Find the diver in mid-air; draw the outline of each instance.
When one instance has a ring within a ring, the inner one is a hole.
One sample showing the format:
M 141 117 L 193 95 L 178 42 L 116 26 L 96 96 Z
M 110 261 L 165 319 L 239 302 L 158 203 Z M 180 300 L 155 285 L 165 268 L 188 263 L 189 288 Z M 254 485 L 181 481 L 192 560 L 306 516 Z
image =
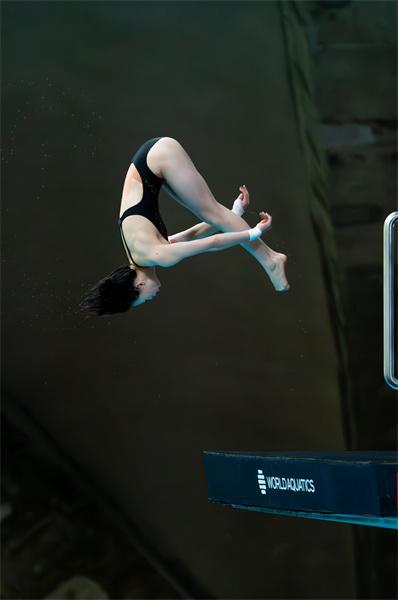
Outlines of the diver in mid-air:
M 119 227 L 125 249 L 129 259 L 129 265 L 121 267 L 102 279 L 88 291 L 80 304 L 81 310 L 100 315 L 124 312 L 154 298 L 160 290 L 160 282 L 157 276 L 156 267 L 171 267 L 186 258 L 206 252 L 223 250 L 240 244 L 259 262 L 269 277 L 276 291 L 281 292 L 287 291 L 290 287 L 285 276 L 286 255 L 273 251 L 259 237 L 271 228 L 272 218 L 268 213 L 259 212 L 260 220 L 253 229 L 241 217 L 249 204 L 249 192 L 244 185 L 240 186 L 240 194 L 234 203 L 232 211 L 216 201 L 205 181 L 182 146 L 175 138 L 163 136 L 150 139 L 143 143 L 134 155 L 125 179 L 120 208 Z M 196 215 L 202 222 L 184 231 L 169 236 L 158 209 L 158 195 L 161 187 L 182 205 Z

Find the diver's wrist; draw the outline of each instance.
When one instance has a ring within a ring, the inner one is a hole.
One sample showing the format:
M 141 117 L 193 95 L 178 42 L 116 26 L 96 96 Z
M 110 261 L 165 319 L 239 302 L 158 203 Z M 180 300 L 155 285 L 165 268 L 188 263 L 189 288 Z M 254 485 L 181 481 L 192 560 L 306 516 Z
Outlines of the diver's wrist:
M 233 204 L 232 211 L 233 212 L 239 216 L 241 216 L 244 214 L 245 210 L 244 208 L 241 200 L 239 196 L 234 202 Z

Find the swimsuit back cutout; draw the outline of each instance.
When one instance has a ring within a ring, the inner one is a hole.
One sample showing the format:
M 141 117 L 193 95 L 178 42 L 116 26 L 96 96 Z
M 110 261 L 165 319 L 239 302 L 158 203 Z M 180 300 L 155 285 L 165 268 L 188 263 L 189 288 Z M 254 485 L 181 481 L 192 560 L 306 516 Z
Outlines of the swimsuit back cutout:
M 138 266 L 134 261 L 123 234 L 122 223 L 125 218 L 130 215 L 139 215 L 143 216 L 152 222 L 164 238 L 168 241 L 168 236 L 166 227 L 160 215 L 158 204 L 158 196 L 160 188 L 164 179 L 157 176 L 149 169 L 146 160 L 147 155 L 150 149 L 161 137 L 152 138 L 143 143 L 134 155 L 131 161 L 135 166 L 141 177 L 143 185 L 143 197 L 137 204 L 125 210 L 119 218 L 118 222 L 124 245 L 133 263 Z

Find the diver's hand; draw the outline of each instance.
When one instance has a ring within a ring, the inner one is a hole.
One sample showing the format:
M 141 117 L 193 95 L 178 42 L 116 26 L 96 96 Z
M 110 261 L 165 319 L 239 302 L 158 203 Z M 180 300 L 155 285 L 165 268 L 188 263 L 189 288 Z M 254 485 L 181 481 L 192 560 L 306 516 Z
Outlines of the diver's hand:
M 261 220 L 257 225 L 262 231 L 262 233 L 271 229 L 272 227 L 272 216 L 267 213 L 263 211 L 262 210 L 259 214 L 260 218 L 261 216 Z
M 248 209 L 250 203 L 249 194 L 249 193 L 245 185 L 243 185 L 239 188 L 241 192 L 239 196 L 242 205 L 245 211 Z
M 249 197 L 249 193 L 247 189 L 243 184 L 239 188 L 241 192 L 238 197 L 234 202 L 232 209 L 232 211 L 240 216 L 242 216 L 248 207 L 250 202 Z

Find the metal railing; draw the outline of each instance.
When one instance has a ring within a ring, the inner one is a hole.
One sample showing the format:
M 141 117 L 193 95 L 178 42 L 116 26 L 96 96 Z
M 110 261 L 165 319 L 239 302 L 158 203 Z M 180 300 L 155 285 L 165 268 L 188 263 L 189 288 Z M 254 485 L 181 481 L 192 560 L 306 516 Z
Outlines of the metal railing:
M 398 389 L 398 379 L 395 374 L 395 351 L 397 343 L 395 339 L 395 327 L 396 309 L 394 263 L 394 230 L 398 222 L 398 212 L 393 212 L 385 219 L 383 237 L 384 248 L 383 261 L 383 301 L 384 339 L 384 377 L 387 384 L 394 389 Z

